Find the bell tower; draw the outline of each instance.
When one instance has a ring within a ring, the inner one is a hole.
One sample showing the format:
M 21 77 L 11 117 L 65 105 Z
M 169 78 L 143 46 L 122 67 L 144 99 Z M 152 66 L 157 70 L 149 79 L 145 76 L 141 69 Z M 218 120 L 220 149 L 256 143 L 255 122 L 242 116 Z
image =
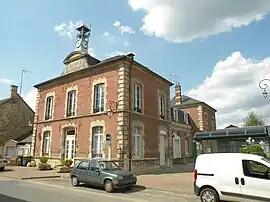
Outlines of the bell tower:
M 91 32 L 91 27 L 86 26 L 88 25 L 83 24 L 79 26 L 75 29 L 78 31 L 76 39 L 75 50 L 75 51 L 79 51 L 83 53 L 88 53 L 88 44 Z

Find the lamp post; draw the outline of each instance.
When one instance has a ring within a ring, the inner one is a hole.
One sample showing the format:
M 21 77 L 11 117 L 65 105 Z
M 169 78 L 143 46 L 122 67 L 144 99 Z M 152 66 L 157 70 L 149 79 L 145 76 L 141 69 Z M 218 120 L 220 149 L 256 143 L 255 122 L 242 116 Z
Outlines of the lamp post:
M 268 93 L 266 89 L 268 88 L 268 83 L 266 82 L 269 82 L 270 84 L 270 79 L 264 79 L 260 81 L 259 84 L 259 86 L 262 90 L 263 88 L 263 93 L 262 94 L 264 97 L 266 99 L 268 95 Z

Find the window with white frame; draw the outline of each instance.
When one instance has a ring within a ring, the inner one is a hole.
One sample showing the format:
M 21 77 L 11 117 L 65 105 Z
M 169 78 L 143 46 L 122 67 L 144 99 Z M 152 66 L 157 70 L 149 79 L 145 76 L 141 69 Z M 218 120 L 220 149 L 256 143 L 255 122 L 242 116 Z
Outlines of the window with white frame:
M 181 158 L 181 141 L 180 137 L 174 137 L 173 140 L 173 152 L 174 158 Z
M 187 112 L 184 112 L 184 122 L 187 124 L 189 124 L 189 116 Z
M 50 154 L 51 142 L 51 132 L 49 131 L 45 131 L 43 134 L 43 145 L 42 154 L 44 155 L 48 155 Z
M 165 96 L 162 94 L 160 94 L 159 97 L 159 114 L 161 119 L 165 119 Z
M 142 113 L 142 86 L 139 84 L 135 84 L 134 87 L 134 111 L 140 113 Z
M 141 156 L 141 140 L 142 142 L 141 137 L 141 127 L 137 126 L 135 126 L 134 129 L 134 140 L 133 138 L 134 146 L 134 157 L 136 158 L 140 158 Z
M 178 109 L 177 108 L 173 108 L 173 117 L 174 121 L 178 121 Z
M 189 155 L 190 154 L 189 141 L 188 139 L 185 139 L 185 151 L 186 155 Z
M 73 91 L 69 91 L 67 97 L 67 117 L 74 116 L 75 116 L 76 100 L 76 90 L 71 90 Z
M 104 107 L 105 101 L 104 102 L 105 92 L 105 84 L 103 83 L 99 83 L 101 84 L 96 84 L 94 87 L 94 103 L 93 112 L 95 113 L 99 112 L 103 112 L 104 111 Z
M 92 128 L 92 158 L 97 157 L 102 157 L 103 149 L 104 136 L 103 127 L 101 126 L 96 126 Z
M 53 105 L 53 96 L 49 96 L 46 98 L 46 102 L 45 115 L 45 120 L 47 120 L 52 119 Z

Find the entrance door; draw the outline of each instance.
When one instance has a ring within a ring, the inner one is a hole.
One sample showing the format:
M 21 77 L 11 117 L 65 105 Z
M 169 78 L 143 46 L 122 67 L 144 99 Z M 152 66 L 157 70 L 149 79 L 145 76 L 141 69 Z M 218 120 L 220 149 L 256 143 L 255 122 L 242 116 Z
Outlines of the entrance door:
M 65 149 L 65 158 L 71 159 L 73 160 L 75 156 L 75 130 L 68 130 L 70 131 L 66 131 Z
M 165 135 L 160 135 L 160 142 L 159 146 L 160 156 L 160 165 L 164 165 L 166 164 L 165 157 Z

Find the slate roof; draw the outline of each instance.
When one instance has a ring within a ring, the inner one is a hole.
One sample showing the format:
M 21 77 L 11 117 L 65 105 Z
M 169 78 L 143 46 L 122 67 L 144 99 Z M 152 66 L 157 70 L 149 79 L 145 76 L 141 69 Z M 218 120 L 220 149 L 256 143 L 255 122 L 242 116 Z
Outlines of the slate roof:
M 7 98 L 5 99 L 1 99 L 0 101 L 0 105 L 4 103 L 10 99 L 11 98 Z
M 187 108 L 191 106 L 196 106 L 200 104 L 204 104 L 206 105 L 215 111 L 218 111 L 204 102 L 202 101 L 200 101 L 198 100 L 185 95 L 182 95 L 182 104 L 177 106 L 175 106 L 175 98 L 173 97 L 170 102 L 171 106 L 172 106 L 176 107 L 180 109 L 183 108 Z

